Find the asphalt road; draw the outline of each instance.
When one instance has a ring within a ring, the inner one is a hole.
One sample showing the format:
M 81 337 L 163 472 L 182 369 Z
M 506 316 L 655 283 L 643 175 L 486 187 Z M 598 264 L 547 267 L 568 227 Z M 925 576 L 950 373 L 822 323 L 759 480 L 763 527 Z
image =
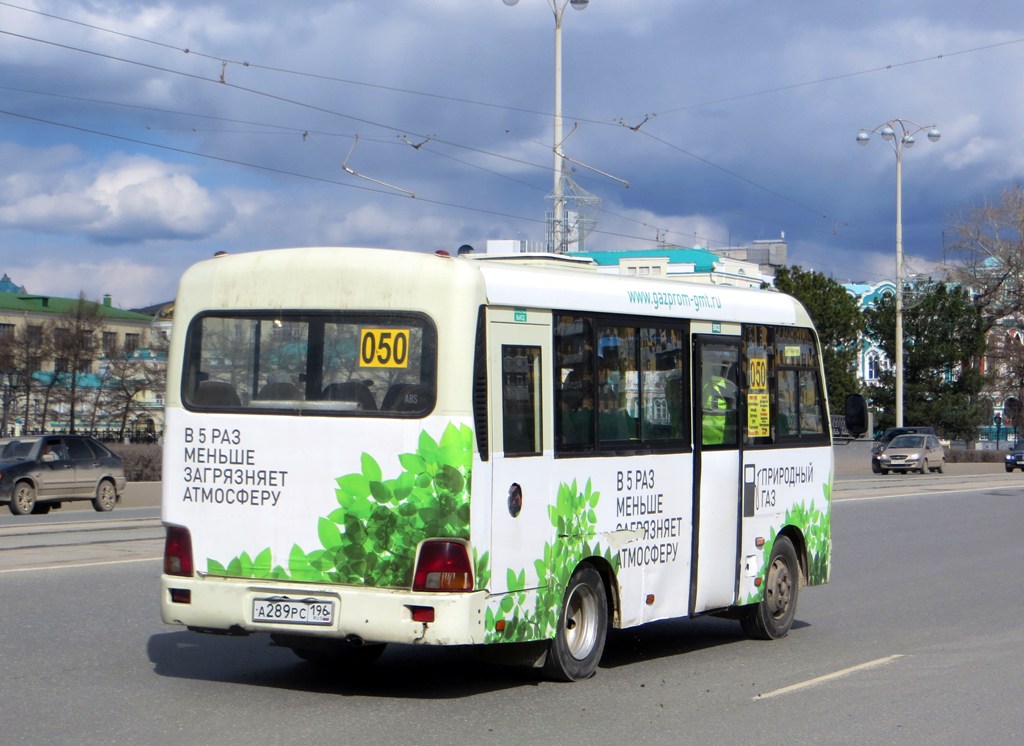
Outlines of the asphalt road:
M 206 637 L 160 623 L 157 606 L 160 540 L 144 537 L 156 510 L 127 504 L 107 516 L 78 512 L 39 516 L 73 524 L 53 534 L 36 534 L 26 547 L 6 544 L 35 526 L 0 518 L 0 700 L 3 704 L 3 742 L 100 744 L 513 743 L 618 744 L 640 740 L 650 743 L 866 744 L 1020 743 L 1024 736 L 1024 713 L 1018 703 L 1024 687 L 1024 635 L 1018 573 L 1024 562 L 1024 474 L 989 473 L 983 472 L 896 476 L 854 475 L 836 482 L 833 522 L 834 567 L 831 585 L 802 592 L 796 622 L 788 638 L 771 643 L 747 640 L 735 622 L 711 618 L 666 622 L 613 633 L 596 678 L 570 685 L 540 681 L 530 672 L 480 662 L 466 650 L 391 648 L 367 671 L 323 673 L 260 638 Z M 106 536 L 106 558 L 89 556 L 89 533 Z M 51 558 L 32 569 L 25 552 Z M 107 522 L 132 521 L 112 531 Z

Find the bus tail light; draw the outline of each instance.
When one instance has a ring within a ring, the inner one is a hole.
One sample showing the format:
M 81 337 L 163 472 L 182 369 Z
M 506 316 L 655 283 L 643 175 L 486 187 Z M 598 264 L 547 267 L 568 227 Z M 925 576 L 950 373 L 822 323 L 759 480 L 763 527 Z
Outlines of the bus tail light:
M 413 591 L 465 592 L 473 590 L 473 578 L 472 567 L 465 544 L 457 541 L 443 540 L 430 540 L 422 543 L 418 557 L 414 576 Z
M 410 611 L 413 622 L 432 623 L 435 621 L 435 610 L 433 607 L 408 605 L 407 607 Z
M 165 543 L 164 558 L 164 573 L 170 575 L 192 577 L 194 573 L 194 567 L 190 534 L 187 528 L 176 526 L 168 526 Z

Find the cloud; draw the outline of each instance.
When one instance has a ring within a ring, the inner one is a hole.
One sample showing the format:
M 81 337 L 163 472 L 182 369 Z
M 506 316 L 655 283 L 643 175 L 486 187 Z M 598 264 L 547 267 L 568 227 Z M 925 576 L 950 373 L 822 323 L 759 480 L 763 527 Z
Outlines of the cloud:
M 100 301 L 105 294 L 111 294 L 113 306 L 127 309 L 141 307 L 173 297 L 176 289 L 177 276 L 146 261 L 132 261 L 120 259 L 72 262 L 34 257 L 24 264 L 8 264 L 5 271 L 30 293 L 50 295 L 57 297 L 77 298 L 82 292 L 88 300 Z
M 10 174 L 5 180 L 4 197 L 0 210 L 0 223 L 9 228 L 53 234 L 76 234 L 101 242 L 121 243 L 160 240 L 193 240 L 213 235 L 233 219 L 235 211 L 229 200 L 204 188 L 178 166 L 148 157 L 116 155 L 110 158 L 91 177 L 86 174 L 94 168 L 91 164 L 75 163 L 44 150 L 43 164 L 26 157 L 23 172 Z
M 172 166 L 147 158 L 131 158 L 100 174 L 87 191 L 88 197 L 104 208 L 104 215 L 88 228 L 93 236 L 101 240 L 128 241 L 163 239 L 194 239 L 211 235 L 224 226 L 234 215 L 234 209 L 226 200 L 217 197 L 201 186 L 191 177 L 175 171 Z
M 713 249 L 723 247 L 723 237 L 728 238 L 728 227 L 716 218 L 699 214 L 680 215 L 660 214 L 644 209 L 624 208 L 614 204 L 610 204 L 599 213 L 596 229 L 587 239 L 587 248 L 593 250 L 623 250 L 631 247 L 652 248 L 658 243 L 676 246 L 701 246 Z

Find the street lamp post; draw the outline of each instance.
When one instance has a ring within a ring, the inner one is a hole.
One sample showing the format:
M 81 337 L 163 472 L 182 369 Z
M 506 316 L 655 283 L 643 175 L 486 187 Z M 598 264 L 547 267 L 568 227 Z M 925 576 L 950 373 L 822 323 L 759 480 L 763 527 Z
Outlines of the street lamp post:
M 11 406 L 13 400 L 21 383 L 20 376 L 20 371 L 13 369 L 0 370 L 0 385 L 2 385 L 2 392 L 0 392 L 0 396 L 2 396 L 2 418 L 0 418 L 0 437 L 6 437 L 7 431 L 8 416 Z
M 562 101 L 562 46 L 561 33 L 563 14 L 567 5 L 578 11 L 584 10 L 589 4 L 589 0 L 547 0 L 555 19 L 554 56 L 554 105 L 553 166 L 554 174 L 553 195 L 554 201 L 552 223 L 552 247 L 555 252 L 562 254 L 565 250 L 565 232 L 563 224 L 565 207 L 563 183 L 564 169 Z M 515 6 L 520 0 L 502 0 L 508 6 Z
M 896 158 L 896 270 L 895 307 L 895 425 L 899 427 L 903 426 L 903 398 L 904 392 L 903 349 L 904 345 L 902 317 L 903 299 L 903 255 L 902 232 L 902 157 L 904 149 L 912 147 L 915 143 L 915 135 L 927 129 L 927 139 L 932 142 L 938 141 L 941 135 L 936 125 L 920 125 L 912 121 L 897 118 L 879 125 L 872 129 L 860 129 L 856 139 L 859 144 L 866 145 L 870 139 L 870 135 L 877 132 L 882 138 L 890 143 Z

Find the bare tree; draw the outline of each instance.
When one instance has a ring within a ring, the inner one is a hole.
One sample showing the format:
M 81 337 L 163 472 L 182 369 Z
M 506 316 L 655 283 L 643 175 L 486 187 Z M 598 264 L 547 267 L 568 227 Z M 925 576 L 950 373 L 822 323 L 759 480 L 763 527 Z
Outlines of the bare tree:
M 1005 397 L 1003 415 L 1005 426 L 1012 427 L 1015 437 L 1019 435 L 1020 415 L 1020 402 L 1024 400 L 1024 329 L 1013 327 L 999 327 L 990 332 L 986 357 L 989 364 L 988 377 L 1000 397 Z
M 80 374 L 91 372 L 97 353 L 97 340 L 104 327 L 104 318 L 101 304 L 88 301 L 83 292 L 77 301 L 58 317 L 54 335 L 55 378 L 61 377 L 66 383 L 67 402 L 69 407 L 69 432 L 75 432 L 78 406 L 81 398 L 79 392 Z
M 1020 318 L 1024 309 L 1024 188 L 1017 185 L 1003 190 L 998 201 L 973 207 L 953 220 L 951 228 L 954 234 L 952 248 L 956 261 L 946 267 L 950 279 L 969 289 L 974 304 L 981 313 L 985 332 L 1004 321 Z
M 33 430 L 32 408 L 33 392 L 46 384 L 34 377 L 43 367 L 52 354 L 52 322 L 48 320 L 38 320 L 30 319 L 27 324 L 4 336 L 3 345 L 4 364 L 0 367 L 17 372 L 20 382 L 17 398 L 23 401 L 23 429 L 27 431 Z M 39 430 L 43 428 L 42 420 L 36 424 Z M 11 408 L 17 410 L 17 401 Z
M 53 324 L 51 320 L 37 322 L 31 321 L 17 334 L 18 344 L 17 357 L 23 372 L 23 384 L 25 393 L 24 414 L 25 430 L 32 431 L 32 416 L 35 410 L 32 406 L 34 390 L 45 384 L 33 377 L 43 369 L 44 362 L 52 357 Z M 35 424 L 40 431 L 45 429 L 45 414 Z
M 2 405 L 2 421 L 0 421 L 0 438 L 6 435 L 9 414 L 12 410 L 16 410 L 18 390 L 6 388 L 10 380 L 8 376 L 10 372 L 19 372 L 16 366 L 16 339 L 13 331 L 4 330 L 0 335 L 0 377 L 4 378 L 0 382 L 0 394 L 3 398 Z
M 119 422 L 118 437 L 123 439 L 130 418 L 145 411 L 138 397 L 144 393 L 163 389 L 165 380 L 164 363 L 159 360 L 159 352 L 152 349 L 138 352 L 111 349 L 107 351 L 105 386 L 105 399 Z

